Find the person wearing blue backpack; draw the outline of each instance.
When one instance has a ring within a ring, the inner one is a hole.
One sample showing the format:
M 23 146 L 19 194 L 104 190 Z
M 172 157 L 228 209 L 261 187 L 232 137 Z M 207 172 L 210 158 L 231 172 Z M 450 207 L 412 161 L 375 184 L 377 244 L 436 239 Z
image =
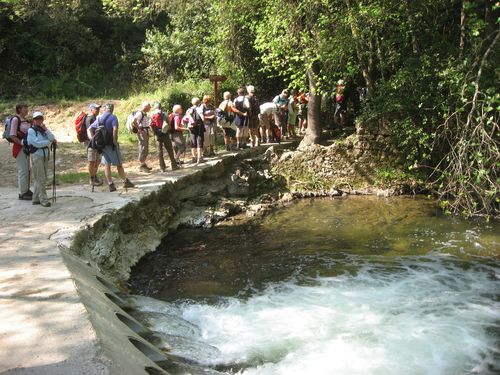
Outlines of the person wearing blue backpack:
M 46 186 L 48 163 L 50 156 L 50 147 L 52 144 L 56 145 L 57 143 L 55 137 L 43 122 L 44 118 L 43 113 L 38 111 L 33 113 L 33 125 L 28 129 L 27 141 L 29 152 L 31 155 L 31 163 L 34 180 L 34 190 L 32 200 L 33 205 L 40 205 L 44 207 L 50 207 L 51 205 L 47 197 Z
M 105 167 L 105 175 L 108 183 L 109 191 L 113 192 L 117 190 L 112 180 L 111 165 L 116 165 L 119 176 L 123 179 L 123 186 L 125 189 L 134 187 L 135 186 L 126 176 L 122 163 L 122 158 L 118 141 L 118 118 L 113 114 L 114 106 L 112 103 L 104 104 L 104 113 L 98 116 L 96 120 L 91 124 L 87 131 L 91 144 L 94 147 L 102 153 L 102 162 Z M 100 141 L 96 141 L 98 137 Z
M 10 142 L 13 142 L 12 154 L 16 161 L 18 172 L 19 198 L 21 200 L 32 200 L 33 193 L 30 189 L 30 177 L 29 154 L 23 150 L 28 132 L 28 130 L 31 126 L 31 124 L 26 118 L 28 114 L 28 105 L 24 104 L 18 104 L 16 107 L 16 115 L 12 116 L 10 120 L 10 132 L 9 130 Z

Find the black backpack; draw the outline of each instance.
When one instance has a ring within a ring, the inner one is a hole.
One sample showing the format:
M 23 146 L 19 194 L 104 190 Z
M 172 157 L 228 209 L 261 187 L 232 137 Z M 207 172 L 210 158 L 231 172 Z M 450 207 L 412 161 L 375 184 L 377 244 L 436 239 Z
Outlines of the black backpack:
M 105 123 L 108 119 L 109 115 L 103 119 L 99 119 L 98 125 L 91 142 L 91 148 L 95 149 L 100 152 L 104 149 L 106 145 L 112 145 L 112 141 L 111 137 L 106 128 Z
M 260 112 L 260 105 L 258 99 L 254 96 L 250 96 L 246 97 L 248 98 L 250 106 L 250 113 L 252 117 L 257 117 Z

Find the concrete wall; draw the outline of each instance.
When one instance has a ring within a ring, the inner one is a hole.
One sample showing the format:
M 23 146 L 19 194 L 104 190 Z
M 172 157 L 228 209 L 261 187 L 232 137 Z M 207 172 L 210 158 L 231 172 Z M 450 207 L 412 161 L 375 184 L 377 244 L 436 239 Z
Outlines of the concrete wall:
M 124 311 L 124 303 L 116 293 L 119 285 L 125 283 L 129 277 L 131 268 L 147 253 L 155 250 L 166 235 L 180 225 L 199 226 L 210 225 L 237 210 L 237 204 L 224 198 L 228 191 L 238 191 L 239 179 L 232 178 L 229 172 L 233 166 L 246 158 L 254 156 L 263 151 L 255 149 L 223 158 L 196 169 L 186 169 L 179 177 L 168 182 L 154 183 L 134 199 L 130 199 L 106 213 L 88 219 L 86 224 L 72 235 L 70 241 L 60 241 L 69 245 L 61 250 L 64 260 L 73 278 L 106 357 L 111 361 L 111 374 L 161 374 L 166 373 L 157 366 L 156 362 L 169 361 L 168 355 L 159 351 L 144 339 L 147 335 L 147 329 Z

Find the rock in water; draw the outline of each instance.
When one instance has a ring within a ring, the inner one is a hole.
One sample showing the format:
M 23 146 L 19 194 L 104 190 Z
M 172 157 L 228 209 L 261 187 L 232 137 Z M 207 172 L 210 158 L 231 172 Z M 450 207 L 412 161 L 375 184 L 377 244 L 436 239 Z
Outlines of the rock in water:
M 201 335 L 201 330 L 195 325 L 182 318 L 179 316 L 167 313 L 145 311 L 133 312 L 133 311 L 129 313 L 140 322 L 151 330 L 153 331 L 167 334 L 192 338 L 199 338 Z
M 202 365 L 213 365 L 220 356 L 220 351 L 215 347 L 196 339 L 167 334 L 159 332 L 157 332 L 152 335 L 152 343 L 159 348 L 163 350 L 167 350 L 169 354 L 178 357 L 197 362 Z

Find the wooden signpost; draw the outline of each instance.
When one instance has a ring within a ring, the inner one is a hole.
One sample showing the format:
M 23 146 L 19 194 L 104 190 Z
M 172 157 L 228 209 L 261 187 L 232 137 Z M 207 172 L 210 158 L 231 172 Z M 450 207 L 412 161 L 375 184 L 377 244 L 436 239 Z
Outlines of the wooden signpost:
M 227 78 L 226 76 L 220 75 L 210 75 L 209 78 L 210 81 L 214 83 L 214 104 L 216 108 L 218 107 L 219 103 L 219 86 L 220 82 L 224 82 Z

